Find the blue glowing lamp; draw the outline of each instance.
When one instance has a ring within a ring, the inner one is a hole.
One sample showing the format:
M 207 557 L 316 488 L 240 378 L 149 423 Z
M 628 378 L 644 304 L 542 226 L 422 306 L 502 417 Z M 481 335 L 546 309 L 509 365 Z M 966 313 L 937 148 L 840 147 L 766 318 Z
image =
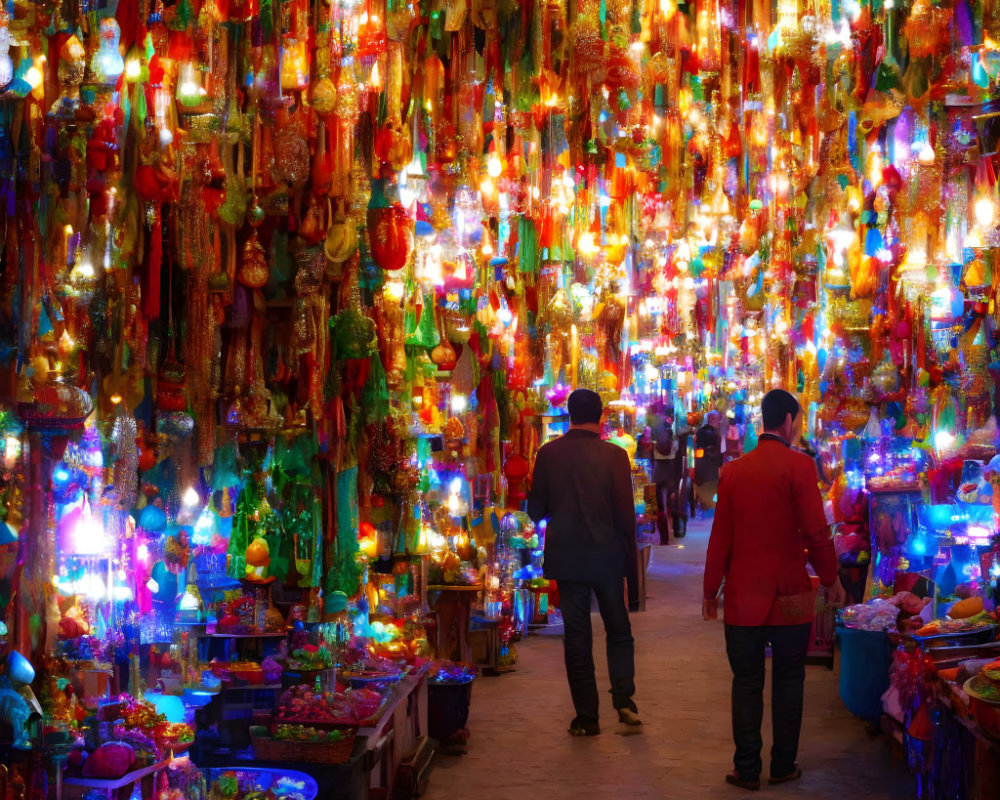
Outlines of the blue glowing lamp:
M 150 532 L 161 532 L 166 529 L 167 521 L 165 512 L 156 506 L 152 505 L 146 505 L 139 513 L 137 520 L 138 527 Z
M 156 708 L 158 713 L 162 714 L 166 717 L 168 722 L 175 724 L 185 723 L 186 715 L 184 703 L 181 697 L 172 695 L 168 695 L 152 692 L 145 692 L 144 699 L 153 704 Z

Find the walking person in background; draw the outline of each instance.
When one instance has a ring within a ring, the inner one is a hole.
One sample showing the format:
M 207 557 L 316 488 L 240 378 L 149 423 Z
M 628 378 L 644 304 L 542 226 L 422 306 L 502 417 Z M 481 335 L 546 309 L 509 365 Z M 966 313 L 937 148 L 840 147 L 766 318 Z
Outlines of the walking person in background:
M 802 413 L 798 401 L 785 390 L 772 390 L 764 396 L 761 407 L 764 431 L 755 450 L 724 466 L 721 473 L 716 512 L 708 547 L 704 579 L 703 617 L 707 620 L 717 619 L 719 593 L 724 592 L 725 633 L 727 652 L 733 674 L 732 701 L 735 771 L 726 776 L 726 782 L 748 790 L 760 789 L 763 705 L 766 647 L 772 650 L 772 703 L 773 743 L 770 762 L 770 784 L 793 781 L 803 774 L 796 761 L 802 717 L 805 670 L 811 624 L 818 598 L 805 565 L 810 563 L 820 578 L 820 593 L 835 605 L 844 599 L 838 576 L 837 561 L 817 482 L 817 469 L 811 457 L 793 448 L 801 435 Z
M 694 480 L 696 496 L 701 509 L 706 511 L 714 509 L 719 481 L 719 475 L 723 460 L 721 428 L 722 424 L 722 416 L 718 411 L 713 409 L 706 415 L 704 424 L 696 430 L 694 439 L 695 453 Z
M 599 698 L 594 666 L 591 619 L 591 599 L 595 594 L 605 628 L 608 666 L 613 704 L 620 721 L 632 727 L 641 724 L 634 701 L 634 645 L 628 611 L 638 609 L 636 522 L 629 456 L 621 447 L 601 440 L 602 401 L 594 391 L 579 389 L 570 394 L 567 404 L 571 426 L 566 434 L 542 446 L 537 452 L 527 512 L 536 523 L 548 518 L 544 549 L 544 577 L 557 581 L 564 627 L 565 667 L 576 714 L 568 730 L 574 737 L 599 735 Z M 627 582 L 628 608 L 625 601 Z
M 653 471 L 652 478 L 655 485 L 658 510 L 657 523 L 661 545 L 669 544 L 671 532 L 674 539 L 680 539 L 686 535 L 687 503 L 682 491 L 686 469 L 688 432 L 686 428 L 675 432 L 675 416 L 673 407 L 666 407 L 662 417 L 653 418 L 657 429 L 651 429 L 653 444 Z

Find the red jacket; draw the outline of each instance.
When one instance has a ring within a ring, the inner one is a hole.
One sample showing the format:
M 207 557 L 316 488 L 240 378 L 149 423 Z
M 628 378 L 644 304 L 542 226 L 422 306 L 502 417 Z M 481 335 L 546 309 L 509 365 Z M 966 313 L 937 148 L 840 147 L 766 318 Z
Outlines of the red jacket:
M 722 467 L 714 521 L 708 548 L 704 580 L 704 598 L 715 599 L 725 578 L 725 622 L 730 625 L 747 626 L 784 624 L 774 602 L 776 597 L 811 591 L 812 585 L 806 567 L 807 562 L 812 565 L 823 585 L 830 586 L 837 578 L 837 559 L 824 510 L 815 463 L 809 456 L 789 447 L 779 438 L 762 437 L 756 449 Z

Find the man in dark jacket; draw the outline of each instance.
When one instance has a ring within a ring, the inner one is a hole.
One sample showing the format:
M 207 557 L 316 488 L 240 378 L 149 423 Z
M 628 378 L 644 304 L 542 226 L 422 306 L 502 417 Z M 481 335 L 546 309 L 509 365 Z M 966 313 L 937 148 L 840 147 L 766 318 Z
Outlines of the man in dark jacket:
M 606 634 L 611 694 L 621 722 L 634 726 L 641 724 L 634 701 L 634 645 L 627 611 L 638 608 L 636 524 L 629 457 L 624 449 L 600 439 L 601 399 L 594 391 L 576 389 L 568 399 L 571 429 L 564 435 L 540 448 L 536 457 L 531 491 L 528 500 L 528 514 L 537 522 L 549 518 L 545 534 L 544 575 L 558 583 L 564 627 L 565 664 L 576 715 L 568 730 L 574 736 L 588 736 L 600 733 L 598 712 L 599 700 L 593 661 L 591 618 L 591 595 L 596 595 Z M 626 608 L 623 578 L 627 580 L 630 605 Z

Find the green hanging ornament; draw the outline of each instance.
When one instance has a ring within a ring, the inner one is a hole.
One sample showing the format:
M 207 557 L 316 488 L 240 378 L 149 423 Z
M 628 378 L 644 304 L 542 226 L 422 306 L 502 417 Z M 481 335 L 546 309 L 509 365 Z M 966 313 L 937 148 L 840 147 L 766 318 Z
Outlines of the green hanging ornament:
M 406 346 L 427 349 L 431 349 L 440 343 L 440 336 L 436 327 L 433 312 L 433 300 L 429 295 L 424 294 L 420 317 L 413 334 L 407 337 L 404 341 Z
M 519 252 L 519 272 L 526 274 L 538 274 L 538 236 L 535 221 L 527 215 L 520 216 L 518 228 Z

